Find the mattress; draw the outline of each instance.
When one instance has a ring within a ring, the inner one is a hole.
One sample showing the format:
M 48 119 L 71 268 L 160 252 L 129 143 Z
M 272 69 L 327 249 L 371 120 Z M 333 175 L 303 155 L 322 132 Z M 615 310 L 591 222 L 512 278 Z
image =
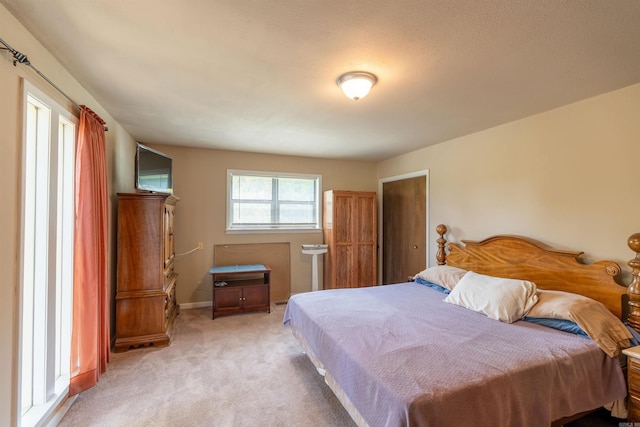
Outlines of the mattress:
M 358 423 L 373 426 L 442 426 L 449 425 L 548 426 L 555 420 L 604 405 L 626 396 L 626 385 L 618 360 L 609 357 L 587 338 L 522 321 L 506 324 L 467 309 L 444 302 L 444 294 L 415 282 L 366 288 L 328 290 L 295 295 L 289 299 L 283 322 L 296 330 L 316 365 L 325 370 L 335 389 L 345 394 L 341 400 L 353 406 L 350 413 L 362 417 Z

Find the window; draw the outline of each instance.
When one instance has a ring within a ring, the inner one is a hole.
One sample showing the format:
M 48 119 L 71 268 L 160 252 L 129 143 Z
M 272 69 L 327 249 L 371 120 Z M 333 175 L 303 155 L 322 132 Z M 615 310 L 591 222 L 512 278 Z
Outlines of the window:
M 67 395 L 69 384 L 73 273 L 74 215 L 74 157 L 76 133 L 76 119 L 41 92 L 25 82 L 25 98 L 22 195 L 20 337 L 19 379 L 20 393 L 19 425 L 26 426 L 35 425 L 47 417 L 52 408 Z
M 320 175 L 308 175 L 232 170 L 228 170 L 227 231 L 258 230 L 320 230 L 320 199 L 321 179 Z

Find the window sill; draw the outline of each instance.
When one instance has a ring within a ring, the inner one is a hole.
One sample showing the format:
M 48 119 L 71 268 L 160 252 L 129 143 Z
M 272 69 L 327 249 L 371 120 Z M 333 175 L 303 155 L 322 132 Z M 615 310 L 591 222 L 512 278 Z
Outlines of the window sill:
M 22 415 L 20 421 L 20 426 L 27 427 L 41 425 L 47 425 L 55 414 L 59 407 L 63 406 L 68 397 L 69 387 L 69 379 L 66 375 L 62 377 L 62 381 L 57 381 L 56 384 L 54 394 L 47 402 L 33 406 Z M 71 398 L 73 403 L 76 396 Z

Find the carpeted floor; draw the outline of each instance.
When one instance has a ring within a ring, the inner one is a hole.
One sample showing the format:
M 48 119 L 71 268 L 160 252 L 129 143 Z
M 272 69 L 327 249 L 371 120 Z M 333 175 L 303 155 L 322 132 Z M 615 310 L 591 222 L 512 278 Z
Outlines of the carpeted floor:
M 222 426 L 226 427 L 283 426 L 354 427 L 354 423 L 300 348 L 288 329 L 282 325 L 285 305 L 273 305 L 271 313 L 259 313 L 222 317 L 212 321 L 210 308 L 183 310 L 176 320 L 174 339 L 168 348 L 144 348 L 113 354 L 107 372 L 102 375 L 97 386 L 81 394 L 61 422 L 59 426 L 128 426 Z M 618 427 L 621 420 L 611 418 L 605 410 L 566 425 L 566 427 Z
M 176 320 L 174 339 L 168 348 L 144 348 L 113 354 L 107 372 L 102 375 L 97 386 L 81 394 L 61 422 L 60 426 L 248 426 L 354 426 L 353 422 L 301 349 L 288 329 L 282 325 L 285 305 L 273 305 L 270 314 L 258 313 L 216 318 L 212 321 L 210 308 L 183 310 Z

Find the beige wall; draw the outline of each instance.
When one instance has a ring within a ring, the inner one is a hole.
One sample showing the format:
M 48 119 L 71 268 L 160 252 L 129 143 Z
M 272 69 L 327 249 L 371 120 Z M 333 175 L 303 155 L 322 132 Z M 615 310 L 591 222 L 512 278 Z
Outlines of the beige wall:
M 177 293 L 178 303 L 210 301 L 212 283 L 208 271 L 213 262 L 213 246 L 217 244 L 290 242 L 291 278 L 291 293 L 311 291 L 311 256 L 301 254 L 301 244 L 322 242 L 321 232 L 305 233 L 226 234 L 226 192 L 227 169 L 233 169 L 320 174 L 324 190 L 333 189 L 376 191 L 376 163 L 345 161 L 223 151 L 148 144 L 164 153 L 172 156 L 174 168 L 174 194 L 180 198 L 176 212 L 176 253 L 182 253 L 195 248 L 199 241 L 204 242 L 204 249 L 176 259 L 175 268 L 179 275 Z M 196 290 L 197 282 L 203 282 L 203 290 Z M 322 281 L 322 262 L 319 258 L 320 277 Z
M 588 259 L 614 259 L 624 267 L 634 254 L 627 248 L 626 241 L 631 234 L 640 231 L 640 199 L 637 185 L 640 160 L 640 84 L 474 134 L 459 138 L 378 163 L 378 179 L 429 168 L 430 186 L 429 230 L 431 234 L 430 265 L 435 264 L 435 226 L 441 223 L 449 225 L 451 239 L 481 239 L 494 234 L 515 234 L 529 236 L 560 248 L 582 250 Z
M 16 402 L 16 372 L 18 352 L 18 318 L 19 278 L 18 274 L 20 226 L 19 215 L 21 196 L 22 95 L 22 77 L 37 86 L 62 105 L 69 105 L 68 101 L 54 90 L 31 69 L 23 65 L 13 66 L 11 54 L 0 50 L 0 151 L 3 157 L 3 165 L 0 169 L 0 178 L 3 184 L 2 193 L 3 207 L 0 211 L 0 233 L 3 237 L 3 243 L 0 247 L 0 269 L 5 273 L 0 285 L 0 292 L 4 297 L 3 307 L 0 311 L 0 425 L 13 425 Z M 107 136 L 108 185 L 112 197 L 110 229 L 110 269 L 113 273 L 115 268 L 113 246 L 115 239 L 113 216 L 114 211 L 113 192 L 133 189 L 133 156 L 135 144 L 131 138 L 78 82 L 45 50 L 4 7 L 0 4 L 0 36 L 15 49 L 27 55 L 32 64 L 53 81 L 78 103 L 88 105 L 106 121 L 110 129 Z M 112 284 L 116 274 L 111 275 Z M 75 107 L 69 107 L 76 113 Z
M 181 199 L 178 207 L 176 248 L 178 252 L 193 248 L 199 240 L 204 242 L 205 250 L 177 259 L 176 270 L 180 273 L 179 302 L 196 302 L 210 300 L 211 284 L 208 271 L 213 259 L 213 245 L 221 243 L 241 243 L 290 241 L 291 245 L 291 292 L 302 292 L 310 290 L 311 274 L 311 257 L 301 254 L 299 250 L 301 243 L 318 243 L 322 241 L 322 233 L 235 235 L 225 235 L 226 168 L 323 174 L 324 189 L 336 188 L 373 191 L 376 187 L 375 163 L 337 161 L 161 146 L 155 146 L 175 158 L 175 192 Z M 6 51 L 0 51 L 0 144 L 5 161 L 0 173 L 5 184 L 2 194 L 6 209 L 1 209 L 0 226 L 6 242 L 0 246 L 0 260 L 5 277 L 0 286 L 3 295 L 8 297 L 0 316 L 0 425 L 10 425 L 15 418 L 16 394 L 16 372 L 18 352 L 19 255 L 20 223 L 22 119 L 22 78 L 26 79 L 62 104 L 77 112 L 68 102 L 30 69 L 23 65 L 13 66 L 11 57 Z M 3 39 L 14 48 L 28 56 L 34 66 L 50 78 L 78 103 L 88 105 L 108 123 L 107 150 L 108 182 L 110 199 L 109 262 L 111 295 L 115 297 L 115 258 L 116 192 L 134 192 L 134 172 L 135 142 L 98 103 L 26 30 L 4 7 L 0 5 L 0 24 Z M 204 290 L 195 290 L 197 281 L 204 281 Z
M 640 201 L 635 186 L 640 155 L 640 84 L 628 88 L 391 159 L 379 164 L 241 153 L 157 145 L 157 149 L 173 156 L 175 165 L 175 193 L 182 199 L 178 205 L 176 247 L 178 252 L 188 251 L 202 240 L 205 250 L 177 259 L 176 268 L 179 274 L 178 302 L 184 303 L 210 301 L 211 285 L 208 270 L 213 259 L 213 245 L 222 243 L 291 242 L 291 291 L 295 293 L 311 290 L 311 257 L 299 253 L 301 243 L 321 243 L 322 234 L 225 234 L 226 169 L 236 169 L 320 173 L 323 177 L 323 188 L 376 191 L 378 179 L 429 169 L 430 187 L 429 231 L 441 222 L 451 226 L 451 239 L 479 239 L 498 233 L 527 235 L 561 248 L 584 250 L 590 259 L 611 258 L 623 264 L 633 256 L 625 245 L 628 235 L 640 231 Z M 4 159 L 0 174 L 3 184 L 2 197 L 5 203 L 0 215 L 0 235 L 4 236 L 4 244 L 0 246 L 0 261 L 5 277 L 0 286 L 5 302 L 0 314 L 0 425 L 11 425 L 15 403 L 17 343 L 18 268 L 22 102 L 21 78 L 26 78 L 66 106 L 66 101 L 29 69 L 21 65 L 14 67 L 9 54 L 0 50 L 0 145 Z M 0 5 L 1 37 L 28 57 L 42 71 L 79 103 L 88 105 L 108 122 L 107 153 L 110 206 L 110 260 L 111 282 L 115 283 L 115 193 L 133 191 L 135 142 L 70 74 Z M 206 285 L 202 291 L 194 289 L 200 280 Z M 435 254 L 435 244 L 431 243 L 431 265 Z

